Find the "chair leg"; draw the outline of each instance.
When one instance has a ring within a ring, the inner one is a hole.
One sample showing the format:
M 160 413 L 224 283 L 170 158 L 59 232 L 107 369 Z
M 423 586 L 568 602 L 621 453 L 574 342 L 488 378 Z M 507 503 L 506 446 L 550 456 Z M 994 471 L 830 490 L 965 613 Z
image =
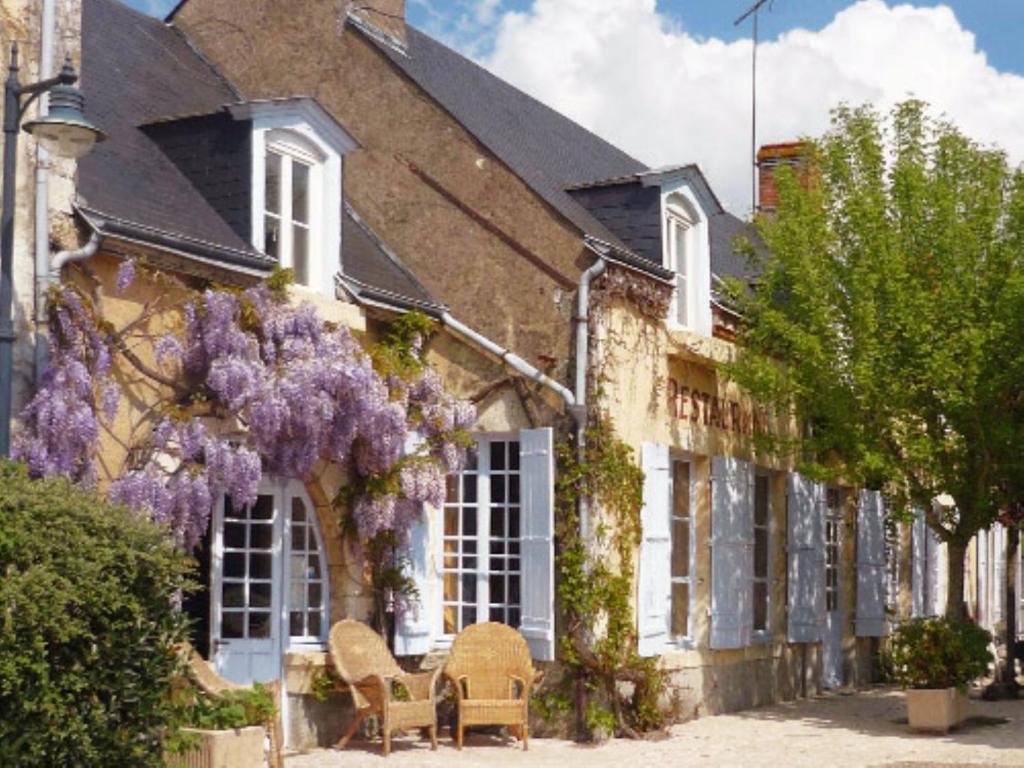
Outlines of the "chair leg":
M 390 754 L 391 748 L 391 735 L 390 730 L 384 729 L 383 732 L 383 754 L 386 758 Z
M 431 745 L 431 750 L 436 750 L 438 745 L 437 736 L 437 725 L 435 724 L 429 727 L 429 733 Z
M 456 743 L 457 749 L 461 750 L 463 746 L 464 732 L 464 728 L 461 719 L 456 728 Z
M 528 750 L 528 724 L 524 723 L 521 727 L 521 734 L 523 745 L 524 752 Z
M 348 730 L 335 746 L 336 749 L 340 750 L 344 749 L 347 744 L 355 734 L 358 728 L 366 717 L 367 715 L 364 709 L 357 712 Z

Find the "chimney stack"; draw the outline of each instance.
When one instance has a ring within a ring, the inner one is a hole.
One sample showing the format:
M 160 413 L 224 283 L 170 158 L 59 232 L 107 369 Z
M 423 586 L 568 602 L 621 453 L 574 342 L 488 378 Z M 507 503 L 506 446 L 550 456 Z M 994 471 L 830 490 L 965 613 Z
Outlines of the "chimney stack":
M 806 147 L 802 141 L 762 145 L 757 154 L 758 176 L 758 210 L 767 213 L 773 212 L 777 208 L 779 201 L 779 195 L 774 176 L 775 170 L 781 166 L 788 166 L 795 169 L 801 178 L 802 183 L 806 183 L 805 174 L 801 172 L 807 162 Z
M 349 15 L 354 16 L 360 21 L 403 49 L 407 46 L 406 29 L 405 0 L 350 0 L 348 8 Z

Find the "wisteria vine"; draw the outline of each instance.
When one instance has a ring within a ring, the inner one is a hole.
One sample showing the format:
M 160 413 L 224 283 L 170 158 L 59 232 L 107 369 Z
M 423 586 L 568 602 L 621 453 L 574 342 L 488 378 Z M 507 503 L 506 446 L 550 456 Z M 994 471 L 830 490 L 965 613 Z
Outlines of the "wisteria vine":
M 254 502 L 263 473 L 307 479 L 321 460 L 348 466 L 352 477 L 347 502 L 360 539 L 368 540 L 387 532 L 403 543 L 426 503 L 443 504 L 446 474 L 462 465 L 467 430 L 475 420 L 474 407 L 447 394 L 437 373 L 420 361 L 423 322 L 396 323 L 404 343 L 397 354 L 369 355 L 347 329 L 323 323 L 310 303 L 295 306 L 287 301 L 282 275 L 245 290 L 209 289 L 191 296 L 180 308 L 184 331 L 160 336 L 153 349 L 162 382 L 176 383 L 154 422 L 140 464 L 112 481 L 107 492 L 111 499 L 140 510 L 167 526 L 179 543 L 192 548 L 206 532 L 215 499 L 226 494 L 237 508 Z M 33 476 L 64 475 L 84 485 L 95 482 L 94 456 L 103 423 L 115 420 L 121 392 L 112 374 L 112 363 L 125 347 L 82 289 L 64 282 L 50 296 L 51 365 L 37 393 L 22 415 L 22 428 L 15 441 L 14 457 L 26 462 Z M 138 265 L 127 260 L 116 275 L 116 291 L 123 294 L 135 279 Z

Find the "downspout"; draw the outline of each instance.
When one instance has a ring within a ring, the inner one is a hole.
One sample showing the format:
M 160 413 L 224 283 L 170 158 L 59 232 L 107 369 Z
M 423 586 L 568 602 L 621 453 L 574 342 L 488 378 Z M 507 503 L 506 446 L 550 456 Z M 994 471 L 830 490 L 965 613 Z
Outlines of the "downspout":
M 51 163 L 50 155 L 40 143 L 36 145 L 34 239 L 35 255 L 35 299 L 34 303 L 36 326 L 34 350 L 34 370 L 36 386 L 40 383 L 47 356 L 47 342 L 42 327 L 46 320 L 45 296 L 50 276 L 49 207 L 49 170 Z M 41 15 L 39 77 L 42 81 L 53 76 L 53 42 L 55 27 L 55 0 L 43 0 Z M 48 94 L 44 93 L 39 97 L 38 114 L 42 117 L 48 113 Z
M 58 280 L 62 269 L 67 264 L 88 259 L 97 253 L 104 237 L 98 231 L 93 230 L 87 243 L 78 249 L 61 251 L 54 255 L 52 262 L 49 266 L 48 280 Z
M 577 434 L 577 460 L 582 464 L 585 458 L 587 418 L 586 405 L 586 389 L 589 357 L 589 290 L 591 282 L 606 270 L 607 262 L 602 257 L 582 273 L 577 294 L 576 334 L 575 391 Z M 579 523 L 581 540 L 587 541 L 590 529 L 588 501 L 582 495 L 579 500 Z

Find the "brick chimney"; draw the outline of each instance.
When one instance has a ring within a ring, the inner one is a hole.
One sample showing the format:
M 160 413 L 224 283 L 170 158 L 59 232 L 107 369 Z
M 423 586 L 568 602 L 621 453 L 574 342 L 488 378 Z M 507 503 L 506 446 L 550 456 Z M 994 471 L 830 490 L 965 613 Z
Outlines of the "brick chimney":
M 798 141 L 763 145 L 757 153 L 758 177 L 758 209 L 762 212 L 772 212 L 778 207 L 779 195 L 774 176 L 775 170 L 781 166 L 788 166 L 797 169 L 800 174 L 802 182 L 806 183 L 806 176 L 798 170 L 805 168 L 807 157 L 804 143 Z
M 406 45 L 406 29 L 405 0 L 350 0 L 348 7 L 349 14 L 355 17 L 404 49 Z

